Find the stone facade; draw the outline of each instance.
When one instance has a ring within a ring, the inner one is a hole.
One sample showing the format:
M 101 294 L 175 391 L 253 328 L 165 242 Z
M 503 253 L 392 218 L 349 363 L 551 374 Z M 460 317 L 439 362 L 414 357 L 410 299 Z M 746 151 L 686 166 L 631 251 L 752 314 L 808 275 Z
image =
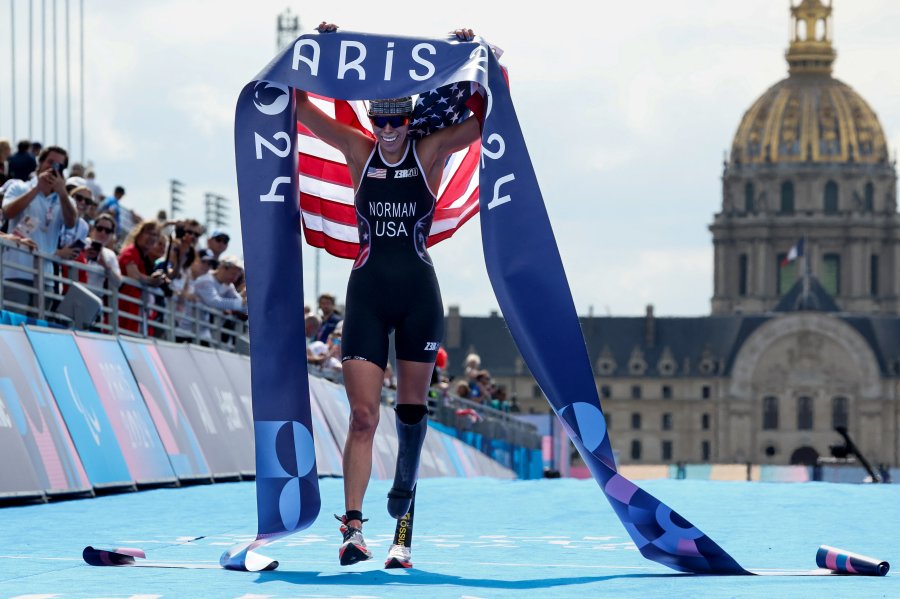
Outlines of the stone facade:
M 791 8 L 795 28 L 787 54 L 790 76 L 765 92 L 742 117 L 723 175 L 722 207 L 711 226 L 715 255 L 712 315 L 698 318 L 656 318 L 650 306 L 644 318 L 585 317 L 580 320 L 619 463 L 727 462 L 775 464 L 812 463 L 842 441 L 833 428 L 844 425 L 865 456 L 874 464 L 900 465 L 900 223 L 896 199 L 897 176 L 876 114 L 852 88 L 832 78 L 831 7 L 818 0 L 803 0 Z M 516 394 L 523 411 L 548 412 L 548 404 L 523 364 L 501 317 L 464 317 L 452 306 L 446 322 L 451 374 L 460 374 L 465 354 L 476 351 L 497 382 Z M 804 257 L 784 267 L 783 257 L 803 238 Z M 805 37 L 819 25 L 822 37 Z

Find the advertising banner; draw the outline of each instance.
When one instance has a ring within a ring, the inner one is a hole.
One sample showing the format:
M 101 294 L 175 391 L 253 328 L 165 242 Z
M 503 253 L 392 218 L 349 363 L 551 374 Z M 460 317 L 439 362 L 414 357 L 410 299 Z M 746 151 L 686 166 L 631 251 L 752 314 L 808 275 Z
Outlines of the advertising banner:
M 180 398 L 165 368 L 154 344 L 150 341 L 120 338 L 118 342 L 131 370 L 176 475 L 180 480 L 210 479 L 211 472 L 200 444 Z
M 195 345 L 182 345 L 175 348 L 180 350 L 187 349 L 196 364 L 200 380 L 205 384 L 204 388 L 214 407 L 218 411 L 231 439 L 231 446 L 235 453 L 240 472 L 244 475 L 251 475 L 255 474 L 254 437 L 252 418 L 247 417 L 246 410 L 242 405 L 240 394 L 232 384 L 225 367 L 214 350 Z M 245 396 L 250 400 L 249 393 L 245 392 Z
M 0 479 L 0 496 L 40 496 L 44 494 L 82 493 L 91 492 L 90 482 L 48 385 L 45 380 L 23 329 L 0 326 L 0 453 L 3 457 L 3 475 Z
M 131 486 L 134 481 L 119 445 L 119 441 L 71 333 L 28 327 L 26 332 L 41 369 L 59 408 L 91 483 L 96 487 Z
M 248 356 L 217 350 L 216 352 L 223 365 L 229 381 L 240 399 L 240 404 L 244 411 L 244 414 L 248 422 L 253 423 L 250 360 Z
M 208 464 L 215 478 L 238 478 L 246 461 L 246 454 L 250 452 L 243 435 L 237 435 L 237 441 L 231 432 L 242 427 L 246 427 L 236 403 L 232 402 L 232 406 L 225 414 L 228 420 L 223 420 L 223 413 L 210 393 L 196 363 L 187 347 L 166 343 L 156 343 L 156 349 L 199 441 Z
M 140 484 L 174 482 L 176 477 L 160 438 L 128 363 L 116 339 L 106 336 L 76 333 L 74 339 L 115 433 L 133 480 Z
M 311 395 L 310 400 L 311 415 L 317 468 L 319 476 L 343 476 L 343 462 L 342 458 L 343 446 L 338 445 L 327 422 L 326 418 L 315 396 Z

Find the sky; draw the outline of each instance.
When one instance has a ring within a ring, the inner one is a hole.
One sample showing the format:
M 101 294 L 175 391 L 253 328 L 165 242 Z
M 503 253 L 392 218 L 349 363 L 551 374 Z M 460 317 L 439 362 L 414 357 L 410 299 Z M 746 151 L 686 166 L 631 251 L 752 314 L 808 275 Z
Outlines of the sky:
M 306 32 L 325 19 L 346 30 L 435 37 L 465 25 L 505 51 L 502 61 L 508 68 L 514 104 L 548 211 L 579 315 L 641 315 L 650 303 L 658 316 L 708 315 L 713 283 L 713 250 L 708 226 L 721 205 L 722 161 L 744 112 L 766 89 L 787 75 L 784 53 L 789 41 L 789 0 L 645 0 L 636 4 L 620 1 L 484 2 L 465 16 L 452 16 L 428 3 L 381 4 L 361 1 L 288 3 L 283 0 L 145 0 L 139 1 L 83 0 L 85 23 L 85 157 L 80 155 L 78 0 L 69 1 L 72 132 L 67 134 L 65 57 L 65 0 L 57 0 L 57 143 L 71 143 L 73 159 L 91 160 L 105 189 L 126 186 L 126 203 L 146 218 L 169 205 L 169 179 L 182 180 L 187 213 L 202 220 L 205 192 L 229 197 L 232 251 L 241 254 L 233 141 L 234 109 L 239 92 L 276 54 L 276 17 L 289 6 Z M 893 157 L 900 143 L 900 79 L 895 75 L 900 56 L 900 3 L 895 0 L 834 0 L 835 76 L 856 89 L 877 112 Z M 41 3 L 48 5 L 47 40 L 51 39 L 50 0 L 33 1 L 32 103 L 28 94 L 28 1 L 12 0 L 0 6 L 0 39 L 8 43 L 14 22 L 16 109 L 15 136 L 54 141 L 52 54 L 48 43 L 46 104 L 41 102 Z M 446 307 L 456 304 L 464 315 L 486 315 L 497 308 L 484 265 L 477 217 L 449 239 L 431 248 Z M 319 253 L 318 290 L 334 293 L 342 303 L 351 262 Z M 6 48 L 0 68 L 0 138 L 13 138 L 12 97 L 13 67 Z M 316 251 L 303 244 L 305 302 L 315 304 Z

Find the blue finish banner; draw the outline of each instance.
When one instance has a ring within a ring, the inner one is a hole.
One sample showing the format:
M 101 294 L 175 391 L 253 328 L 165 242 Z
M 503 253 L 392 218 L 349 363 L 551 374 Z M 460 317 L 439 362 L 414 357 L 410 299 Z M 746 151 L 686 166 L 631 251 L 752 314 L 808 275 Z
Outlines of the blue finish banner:
M 250 308 L 254 411 L 257 446 L 258 536 L 252 544 L 226 552 L 220 561 L 225 567 L 252 569 L 246 559 L 256 559 L 254 568 L 274 566 L 247 553 L 270 540 L 299 530 L 313 522 L 320 506 L 313 453 L 306 361 L 298 346 L 305 335 L 298 307 L 303 305 L 302 268 L 299 246 L 299 212 L 294 88 L 330 98 L 348 100 L 398 97 L 429 92 L 459 82 L 477 82 L 487 93 L 479 184 L 482 233 L 487 270 L 499 304 L 522 355 L 630 535 L 644 556 L 682 572 L 746 573 L 726 552 L 681 516 L 617 473 L 591 367 L 560 256 L 501 66 L 489 45 L 482 40 L 425 39 L 342 32 L 303 35 L 280 53 L 240 94 L 236 111 L 235 147 Z
M 134 482 L 115 432 L 71 333 L 50 332 L 28 327 L 26 331 L 33 350 L 64 419 L 91 483 L 94 487 L 131 486 Z

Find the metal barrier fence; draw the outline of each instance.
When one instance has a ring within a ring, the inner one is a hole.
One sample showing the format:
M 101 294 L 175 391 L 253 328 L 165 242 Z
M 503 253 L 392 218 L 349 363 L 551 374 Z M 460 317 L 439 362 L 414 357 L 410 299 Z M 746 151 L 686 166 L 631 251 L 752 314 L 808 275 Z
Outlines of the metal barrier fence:
M 22 248 L 12 241 L 0 238 L 0 308 L 56 324 L 71 326 L 72 322 L 67 316 L 57 311 L 70 287 L 77 283 L 96 295 L 103 302 L 99 318 L 88 326 L 87 330 L 115 335 L 157 338 L 170 341 L 187 341 L 233 352 L 249 354 L 248 322 L 197 302 L 166 295 L 161 289 L 145 286 L 136 280 L 122 277 L 122 285 L 130 285 L 140 290 L 140 297 L 136 298 L 108 287 L 106 271 L 98 265 L 74 262 Z M 534 425 L 519 420 L 505 412 L 440 391 L 429 392 L 428 404 L 430 417 L 436 422 L 452 428 L 472 440 L 480 451 L 496 459 L 498 443 L 510 448 L 533 450 L 541 448 L 541 438 Z M 342 384 L 342 374 L 310 365 L 310 373 Z M 26 254 L 31 260 L 30 266 L 9 262 L 13 253 Z M 381 401 L 389 406 L 395 402 L 395 390 L 384 388 Z M 81 273 L 90 273 L 86 283 L 79 281 Z M 18 280 L 5 278 L 13 268 Z
M 102 302 L 100 317 L 86 329 L 113 335 L 157 338 L 170 341 L 187 341 L 238 353 L 249 354 L 248 324 L 246 320 L 186 298 L 168 296 L 163 290 L 146 286 L 134 279 L 122 276 L 122 286 L 129 285 L 140 290 L 140 297 L 136 298 L 108 287 L 106 271 L 98 265 L 75 262 L 30 250 L 6 239 L 0 239 L 0 309 L 6 310 L 60 325 L 72 326 L 71 318 L 57 311 L 71 285 L 76 283 L 97 296 Z M 9 260 L 15 253 L 27 255 L 31 260 L 30 266 Z M 81 273 L 86 273 L 87 283 L 79 281 Z M 10 269 L 14 269 L 16 279 L 9 279 Z

